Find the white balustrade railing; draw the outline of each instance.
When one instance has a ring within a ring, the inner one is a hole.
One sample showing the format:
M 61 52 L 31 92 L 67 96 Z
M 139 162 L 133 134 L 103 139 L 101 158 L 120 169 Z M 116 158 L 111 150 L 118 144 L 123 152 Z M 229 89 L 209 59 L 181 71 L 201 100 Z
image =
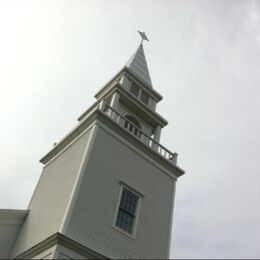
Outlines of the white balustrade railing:
M 165 159 L 168 160 L 174 164 L 176 164 L 177 158 L 177 154 L 171 152 L 166 148 L 157 142 L 151 137 L 144 133 L 140 128 L 135 125 L 129 120 L 120 114 L 107 104 L 103 101 L 102 100 L 98 108 L 104 113 L 111 119 L 131 134 L 149 147 L 156 152 Z

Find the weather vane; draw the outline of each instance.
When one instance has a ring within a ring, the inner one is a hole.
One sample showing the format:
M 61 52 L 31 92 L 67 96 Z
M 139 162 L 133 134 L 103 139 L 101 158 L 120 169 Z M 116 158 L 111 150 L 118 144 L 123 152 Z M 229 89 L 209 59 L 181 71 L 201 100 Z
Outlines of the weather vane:
M 145 32 L 138 31 L 139 35 L 140 33 L 141 39 L 141 44 L 143 43 L 143 39 L 144 40 L 150 41 L 149 40 L 146 35 Z

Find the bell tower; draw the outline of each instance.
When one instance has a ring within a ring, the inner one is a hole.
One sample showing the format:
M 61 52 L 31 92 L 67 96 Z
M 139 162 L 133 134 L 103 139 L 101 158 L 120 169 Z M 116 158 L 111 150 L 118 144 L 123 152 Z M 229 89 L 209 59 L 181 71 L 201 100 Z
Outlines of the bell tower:
M 156 112 L 156 105 L 163 98 L 153 87 L 145 56 L 142 42 L 125 66 L 95 95 L 97 101 L 78 118 L 78 125 L 53 147 L 40 161 L 44 165 L 42 174 L 28 208 L 29 212 L 14 245 L 11 256 L 18 258 L 60 258 L 64 259 L 81 258 L 108 258 L 112 259 L 129 258 L 140 259 L 149 258 L 169 258 L 169 250 L 176 179 L 185 172 L 177 166 L 177 154 L 170 151 L 160 143 L 161 130 L 168 122 Z

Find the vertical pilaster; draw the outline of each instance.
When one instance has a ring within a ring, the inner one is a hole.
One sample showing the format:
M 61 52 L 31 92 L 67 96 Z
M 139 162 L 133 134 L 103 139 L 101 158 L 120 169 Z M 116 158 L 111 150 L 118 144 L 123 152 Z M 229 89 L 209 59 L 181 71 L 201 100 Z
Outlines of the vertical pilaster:
M 152 144 L 152 148 L 155 150 L 159 149 L 158 148 L 158 146 L 159 145 L 155 144 L 160 142 L 161 128 L 161 126 L 159 125 L 157 125 L 154 132 L 154 138 L 153 138 L 155 142 L 157 142 Z
M 118 110 L 118 106 L 119 98 L 120 96 L 118 92 L 115 92 L 112 97 L 110 104 L 110 108 L 111 107 L 115 110 L 117 111 Z
M 154 139 L 158 144 L 160 142 L 161 130 L 161 126 L 159 125 L 157 125 L 155 129 L 154 135 Z

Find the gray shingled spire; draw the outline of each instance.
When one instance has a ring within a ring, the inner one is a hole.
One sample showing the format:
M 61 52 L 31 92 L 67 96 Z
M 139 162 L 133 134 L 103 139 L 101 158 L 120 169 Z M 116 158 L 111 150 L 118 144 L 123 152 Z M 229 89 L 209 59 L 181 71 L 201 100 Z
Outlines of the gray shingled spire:
M 139 77 L 146 83 L 151 87 L 152 87 L 152 84 L 145 56 L 142 43 L 140 44 L 137 50 L 131 57 L 129 61 L 127 62 L 126 67 L 132 72 Z

